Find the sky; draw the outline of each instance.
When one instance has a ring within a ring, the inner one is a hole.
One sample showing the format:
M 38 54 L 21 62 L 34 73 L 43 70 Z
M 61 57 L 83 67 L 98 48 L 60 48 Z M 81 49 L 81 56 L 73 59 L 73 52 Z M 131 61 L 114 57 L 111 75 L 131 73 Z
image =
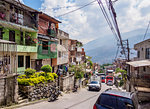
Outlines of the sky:
M 51 16 L 61 21 L 63 23 L 59 24 L 59 29 L 60 29 L 68 33 L 69 33 L 71 39 L 76 39 L 84 43 L 84 44 L 90 41 L 94 40 L 98 38 L 110 38 L 105 36 L 112 34 L 112 37 L 114 37 L 99 7 L 96 0 L 93 4 L 74 12 L 63 16 L 59 17 L 58 16 L 78 8 L 88 3 L 94 1 L 92 0 L 19 0 L 24 4 L 40 11 L 42 11 Z M 143 28 L 147 28 L 148 23 L 150 19 L 150 11 L 149 13 L 150 7 L 150 0 L 118 0 L 114 3 L 114 7 L 117 15 L 117 19 L 121 34 L 122 33 L 127 32 L 138 29 Z M 102 0 L 102 1 L 105 7 L 106 5 L 105 0 Z

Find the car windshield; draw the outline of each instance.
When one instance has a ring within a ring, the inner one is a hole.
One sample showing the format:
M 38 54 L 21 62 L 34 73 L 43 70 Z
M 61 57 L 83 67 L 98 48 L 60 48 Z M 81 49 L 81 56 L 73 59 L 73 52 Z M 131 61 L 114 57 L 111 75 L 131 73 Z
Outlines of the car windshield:
M 106 77 L 106 79 L 114 79 L 111 77 Z
M 91 84 L 98 84 L 98 81 L 91 81 L 90 85 Z
M 105 79 L 105 77 L 101 77 L 101 79 Z
M 127 98 L 115 96 L 110 95 L 106 94 L 102 94 L 100 97 L 99 101 L 98 99 L 98 104 L 99 104 L 104 107 L 106 107 L 112 109 L 134 109 L 132 104 L 132 100 Z

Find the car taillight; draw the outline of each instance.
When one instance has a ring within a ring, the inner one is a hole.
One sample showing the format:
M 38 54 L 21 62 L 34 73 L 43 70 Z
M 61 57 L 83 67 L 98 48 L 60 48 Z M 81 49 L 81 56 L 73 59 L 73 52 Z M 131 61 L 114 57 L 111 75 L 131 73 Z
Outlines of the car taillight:
M 97 109 L 95 104 L 94 103 L 93 109 Z

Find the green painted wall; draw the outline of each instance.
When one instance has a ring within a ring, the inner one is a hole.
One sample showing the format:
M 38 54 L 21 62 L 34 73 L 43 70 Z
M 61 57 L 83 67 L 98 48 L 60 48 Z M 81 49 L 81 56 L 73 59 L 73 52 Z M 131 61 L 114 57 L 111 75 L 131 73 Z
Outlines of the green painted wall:
M 23 42 L 21 42 L 21 34 L 20 30 L 18 30 L 7 28 L 3 28 L 3 32 L 4 32 L 3 36 L 3 40 L 9 40 L 9 30 L 11 30 L 15 31 L 15 41 L 17 44 L 17 51 L 20 52 L 37 52 L 37 44 L 26 45 L 25 42 L 25 31 L 23 31 Z M 32 35 L 31 36 L 32 39 L 36 39 L 37 37 L 37 33 L 35 32 L 28 32 Z M 1 25 L 0 28 L 2 28 Z
M 43 54 L 42 51 L 42 41 L 39 41 L 38 44 L 38 59 L 46 59 L 53 58 L 57 58 L 57 46 L 57 42 L 49 41 L 48 44 L 48 54 Z M 49 46 L 53 43 L 55 43 L 56 45 L 56 52 L 51 52 L 51 47 Z

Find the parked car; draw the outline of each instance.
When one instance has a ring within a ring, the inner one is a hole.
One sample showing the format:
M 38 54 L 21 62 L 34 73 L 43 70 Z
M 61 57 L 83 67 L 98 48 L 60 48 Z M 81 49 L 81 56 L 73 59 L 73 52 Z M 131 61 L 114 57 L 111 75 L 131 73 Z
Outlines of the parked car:
M 108 80 L 106 84 L 110 86 L 113 86 L 113 81 L 109 80 Z
M 136 94 L 137 93 L 129 92 L 124 92 L 112 89 L 109 89 L 107 90 L 102 93 L 101 94 L 97 100 L 93 107 L 93 109 L 137 109 L 139 108 L 138 101 Z
M 91 90 L 95 90 L 100 91 L 101 87 L 101 83 L 98 81 L 91 81 L 89 85 L 88 83 L 89 91 Z

